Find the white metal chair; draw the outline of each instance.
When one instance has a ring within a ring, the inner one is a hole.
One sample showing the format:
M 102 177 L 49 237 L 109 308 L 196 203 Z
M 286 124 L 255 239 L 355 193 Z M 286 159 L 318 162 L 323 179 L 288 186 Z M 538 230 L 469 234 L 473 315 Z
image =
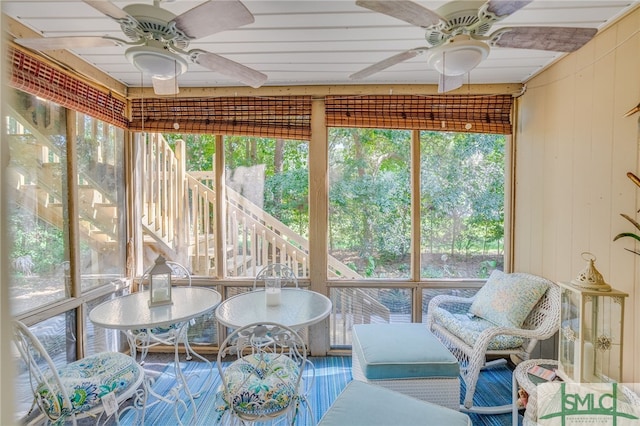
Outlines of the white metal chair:
M 305 424 L 315 424 L 306 396 L 313 383 L 315 373 L 313 365 L 306 358 L 307 348 L 302 338 L 291 328 L 279 324 L 266 322 L 251 324 L 237 329 L 227 337 L 220 347 L 217 359 L 217 364 L 222 383 L 216 399 L 217 409 L 220 415 L 219 420 L 224 424 L 231 424 L 286 419 L 287 423 L 293 425 L 296 420 L 301 404 L 305 404 L 311 421 Z M 306 384 L 301 380 L 306 370 L 311 369 L 313 374 Z M 224 361 L 226 355 L 238 358 L 225 366 Z
M 493 414 L 506 413 L 512 411 L 512 405 L 489 407 L 473 406 L 473 398 L 481 369 L 499 363 L 506 363 L 505 357 L 514 355 L 521 360 L 528 360 L 538 341 L 552 337 L 559 330 L 560 314 L 560 290 L 558 285 L 546 279 L 528 274 L 509 274 L 509 276 L 525 280 L 519 288 L 519 293 L 525 293 L 528 284 L 534 285 L 539 284 L 544 285 L 546 290 L 532 302 L 533 307 L 519 313 L 525 318 L 520 326 L 512 326 L 498 325 L 474 314 L 470 309 L 481 292 L 470 298 L 448 295 L 440 295 L 433 298 L 428 305 L 427 326 L 449 349 L 460 362 L 461 372 L 466 388 L 462 411 L 484 414 Z M 498 302 L 508 300 L 508 295 L 503 293 L 493 298 Z M 487 363 L 487 356 L 501 357 L 496 361 Z M 489 306 L 489 311 L 495 307 Z
M 284 264 L 277 263 L 273 263 L 266 266 L 259 271 L 254 280 L 253 290 L 256 290 L 260 286 L 264 287 L 267 280 L 278 280 L 280 284 L 280 287 L 285 287 L 289 286 L 297 288 L 299 287 L 296 275 L 293 269 Z
M 141 386 L 144 378 L 144 370 L 131 356 L 117 352 L 102 352 L 62 366 L 55 365 L 42 344 L 26 325 L 18 321 L 14 321 L 13 332 L 15 346 L 28 370 L 30 387 L 34 398 L 29 417 L 37 404 L 46 425 L 50 422 L 60 425 L 69 420 L 76 426 L 78 418 L 93 417 L 96 424 L 104 424 L 115 414 L 116 422 L 128 410 L 141 410 L 144 419 L 144 407 L 146 394 Z M 131 397 L 136 397 L 133 403 L 121 411 L 117 410 L 120 404 Z M 139 411 L 134 419 L 138 420 Z
M 150 329 L 129 330 L 128 335 L 130 342 L 134 342 L 131 349 L 133 351 L 140 351 L 140 364 L 143 364 L 149 349 L 150 348 L 161 344 L 166 345 L 172 345 L 178 339 L 179 343 L 183 343 L 187 361 L 192 359 L 192 351 L 187 338 L 188 332 L 188 325 L 180 334 L 180 330 L 174 325 Z M 187 286 L 191 287 L 192 281 L 192 277 L 190 271 L 183 265 L 177 262 L 171 261 L 166 261 L 166 265 L 172 270 L 172 279 L 182 279 L 187 281 Z M 153 266 L 146 270 L 139 281 L 139 286 L 141 290 L 148 283 L 149 273 Z M 133 356 L 136 356 L 134 352 Z

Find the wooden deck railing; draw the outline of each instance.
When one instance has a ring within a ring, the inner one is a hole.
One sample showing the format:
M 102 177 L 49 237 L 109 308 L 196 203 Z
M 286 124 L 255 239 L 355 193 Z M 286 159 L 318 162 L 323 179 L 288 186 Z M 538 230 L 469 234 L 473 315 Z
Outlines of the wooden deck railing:
M 182 214 L 178 207 L 182 202 L 182 198 L 177 197 L 185 180 L 180 178 L 181 171 L 177 157 L 161 135 L 149 133 L 141 145 L 142 173 L 142 192 L 143 206 L 142 223 L 152 234 L 156 239 L 163 242 L 173 249 L 177 249 L 179 245 L 178 234 L 174 227 L 179 221 Z

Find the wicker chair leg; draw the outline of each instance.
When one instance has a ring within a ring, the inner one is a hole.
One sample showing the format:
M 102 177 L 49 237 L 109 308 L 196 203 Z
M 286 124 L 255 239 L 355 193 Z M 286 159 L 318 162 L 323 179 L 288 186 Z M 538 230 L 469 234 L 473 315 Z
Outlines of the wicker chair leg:
M 470 362 L 464 375 L 462 376 L 465 382 L 466 390 L 464 402 L 460 409 L 461 411 L 478 414 L 493 415 L 508 413 L 512 412 L 513 405 L 511 404 L 496 406 L 473 406 L 473 399 L 481 370 L 499 365 L 505 364 L 507 360 L 501 359 L 485 363 L 477 362 Z

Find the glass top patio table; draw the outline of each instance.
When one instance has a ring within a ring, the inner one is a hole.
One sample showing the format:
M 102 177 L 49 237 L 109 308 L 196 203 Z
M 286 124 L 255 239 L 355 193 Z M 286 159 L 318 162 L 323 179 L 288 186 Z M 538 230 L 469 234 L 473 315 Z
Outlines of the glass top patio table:
M 329 298 L 319 293 L 307 290 L 294 288 L 283 288 L 281 292 L 281 303 L 275 306 L 266 305 L 265 290 L 250 291 L 236 295 L 224 301 L 217 307 L 215 315 L 218 322 L 230 328 L 237 328 L 260 321 L 277 323 L 296 329 L 315 324 L 328 316 L 332 308 L 332 304 Z
M 200 287 L 173 287 L 172 292 L 172 304 L 153 307 L 148 307 L 149 294 L 148 290 L 131 294 L 106 301 L 92 309 L 89 315 L 90 320 L 96 325 L 112 329 L 126 330 L 159 327 L 185 322 L 211 311 L 218 305 L 222 297 L 216 290 Z

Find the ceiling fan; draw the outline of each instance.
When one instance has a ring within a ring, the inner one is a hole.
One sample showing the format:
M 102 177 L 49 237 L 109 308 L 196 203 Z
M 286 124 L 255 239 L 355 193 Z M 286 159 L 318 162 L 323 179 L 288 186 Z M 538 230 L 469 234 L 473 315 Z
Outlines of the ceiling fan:
M 107 36 L 76 36 L 41 38 L 29 38 L 15 39 L 16 43 L 32 49 L 43 51 L 50 50 L 97 47 L 128 46 L 125 55 L 130 62 L 144 74 L 151 77 L 155 93 L 159 95 L 172 95 L 178 92 L 177 77 L 186 72 L 188 68 L 188 61 L 195 63 L 255 88 L 259 87 L 268 79 L 265 74 L 216 54 L 199 49 L 188 50 L 189 43 L 193 40 L 254 22 L 254 17 L 240 0 L 208 0 L 178 16 L 160 7 L 161 0 L 154 0 L 153 5 L 143 4 L 133 4 L 120 8 L 107 0 L 81 0 L 119 23 L 122 31 L 128 40 Z
M 357 5 L 404 21 L 426 29 L 426 46 L 414 48 L 397 54 L 365 68 L 351 75 L 350 79 L 361 79 L 424 53 L 428 55 L 427 64 L 439 72 L 439 92 L 445 92 L 461 87 L 463 83 L 463 77 L 487 57 L 492 46 L 512 48 L 546 50 L 562 52 L 575 51 L 592 39 L 598 29 L 592 28 L 530 26 L 505 27 L 488 34 L 493 24 L 516 12 L 533 0 L 512 0 L 466 1 L 454 0 L 433 11 L 415 2 L 408 0 L 356 0 Z

